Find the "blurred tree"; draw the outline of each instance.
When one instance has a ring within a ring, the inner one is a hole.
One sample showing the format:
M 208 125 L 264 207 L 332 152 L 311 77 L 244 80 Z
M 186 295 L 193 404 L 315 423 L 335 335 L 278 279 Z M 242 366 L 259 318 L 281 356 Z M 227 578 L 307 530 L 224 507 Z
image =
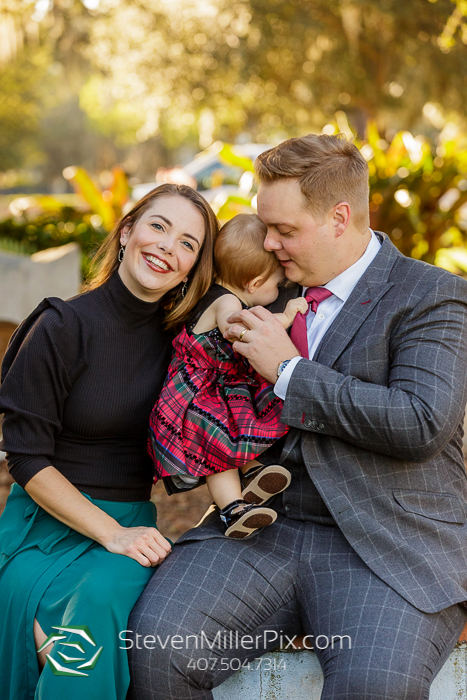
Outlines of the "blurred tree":
M 76 161 L 92 169 L 111 168 L 122 156 L 113 141 L 92 128 L 89 118 L 79 104 L 79 92 L 87 80 L 92 68 L 85 50 L 90 40 L 89 34 L 96 12 L 87 8 L 81 0 L 51 0 L 47 2 L 32 0 L 0 0 L 0 141 L 0 171 L 25 165 L 32 167 L 40 163 L 44 178 L 59 189 L 67 185 L 61 176 L 63 168 Z
M 40 128 L 40 120 L 43 103 L 41 88 L 46 77 L 46 55 L 37 53 L 34 57 L 24 53 L 12 63 L 7 63 L 0 67 L 0 171 L 21 167 L 25 162 L 37 164 L 40 160 L 41 155 L 37 145 L 37 141 Z
M 198 136 L 203 147 L 215 138 L 232 139 L 245 132 L 257 140 L 276 139 L 321 128 L 337 109 L 343 109 L 362 136 L 367 119 L 377 119 L 380 129 L 414 128 L 427 101 L 442 103 L 444 107 L 466 115 L 467 53 L 462 41 L 445 50 L 440 39 L 454 11 L 451 0 L 300 0 L 238 0 L 234 3 L 218 0 L 101 0 L 99 16 L 94 20 L 88 54 L 100 72 L 96 72 L 81 93 L 82 105 L 99 128 L 113 131 L 127 141 L 133 137 L 142 142 L 160 132 L 170 146 Z
M 64 166 L 75 161 L 91 169 L 108 169 L 127 154 L 132 143 L 145 147 L 133 161 L 140 163 L 144 153 L 152 152 L 151 161 L 163 156 L 169 164 L 169 151 L 183 144 L 204 148 L 217 139 L 271 141 L 322 129 L 338 110 L 343 110 L 361 137 L 368 119 L 375 120 L 383 137 L 389 142 L 399 128 L 430 131 L 430 123 L 420 123 L 423 106 L 429 101 L 466 117 L 467 59 L 467 0 L 297 0 L 55 0 L 0 0 L 0 90 L 6 98 L 0 106 L 0 142 L 5 154 L 0 169 L 16 165 L 41 149 L 45 153 L 47 178 L 59 177 Z
M 39 132 L 41 111 L 44 103 L 43 95 L 47 80 L 47 68 L 50 60 L 48 51 L 39 45 L 37 28 L 31 20 L 33 7 L 26 7 L 17 0 L 0 0 L 0 171 L 22 166 L 26 161 L 37 164 L 41 154 L 37 146 L 37 137 Z

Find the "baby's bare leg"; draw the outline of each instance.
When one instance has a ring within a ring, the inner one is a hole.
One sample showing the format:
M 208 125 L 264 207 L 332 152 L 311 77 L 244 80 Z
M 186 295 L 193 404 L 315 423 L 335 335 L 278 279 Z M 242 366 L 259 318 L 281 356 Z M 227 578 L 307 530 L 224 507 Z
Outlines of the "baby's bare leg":
M 206 482 L 210 493 L 215 502 L 220 509 L 224 508 L 231 502 L 242 498 L 242 493 L 239 474 L 237 469 L 231 469 L 224 472 L 213 474 L 206 477 Z
M 253 459 L 242 466 L 241 469 L 242 473 L 245 474 L 250 470 L 257 466 L 262 466 L 261 462 L 257 461 L 258 460 Z

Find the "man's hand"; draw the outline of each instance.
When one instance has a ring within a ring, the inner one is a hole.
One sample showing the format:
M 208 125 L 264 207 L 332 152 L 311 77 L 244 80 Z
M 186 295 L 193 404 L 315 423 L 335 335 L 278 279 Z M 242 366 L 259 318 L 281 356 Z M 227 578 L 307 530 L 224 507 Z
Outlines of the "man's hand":
M 234 351 L 244 356 L 258 373 L 267 380 L 274 384 L 277 379 L 277 370 L 280 362 L 300 355 L 281 324 L 274 315 L 259 305 L 248 310 L 243 310 L 232 315 L 227 320 L 231 325 L 223 336 L 232 343 Z M 238 340 L 245 327 L 249 328 L 242 336 L 242 341 Z

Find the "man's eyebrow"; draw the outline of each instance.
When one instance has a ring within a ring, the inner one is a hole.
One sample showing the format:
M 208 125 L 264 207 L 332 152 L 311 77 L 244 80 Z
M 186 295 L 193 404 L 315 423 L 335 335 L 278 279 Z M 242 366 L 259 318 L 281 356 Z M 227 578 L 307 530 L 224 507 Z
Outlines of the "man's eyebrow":
M 152 218 L 157 217 L 161 219 L 170 226 L 174 225 L 172 223 L 172 222 L 165 217 L 159 214 L 154 214 L 149 217 L 150 218 Z

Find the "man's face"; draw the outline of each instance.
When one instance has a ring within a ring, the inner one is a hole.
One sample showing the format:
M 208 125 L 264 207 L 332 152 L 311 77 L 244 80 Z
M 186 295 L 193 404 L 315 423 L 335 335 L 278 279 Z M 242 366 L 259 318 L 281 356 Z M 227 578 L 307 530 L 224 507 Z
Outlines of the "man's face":
M 267 233 L 264 244 L 266 250 L 273 251 L 283 267 L 288 279 L 306 287 L 324 285 L 340 273 L 337 251 L 337 236 L 333 225 L 332 210 L 321 220 L 317 220 L 307 208 L 297 180 L 293 179 L 284 179 L 271 184 L 261 184 L 258 193 L 258 216 L 267 227 Z

